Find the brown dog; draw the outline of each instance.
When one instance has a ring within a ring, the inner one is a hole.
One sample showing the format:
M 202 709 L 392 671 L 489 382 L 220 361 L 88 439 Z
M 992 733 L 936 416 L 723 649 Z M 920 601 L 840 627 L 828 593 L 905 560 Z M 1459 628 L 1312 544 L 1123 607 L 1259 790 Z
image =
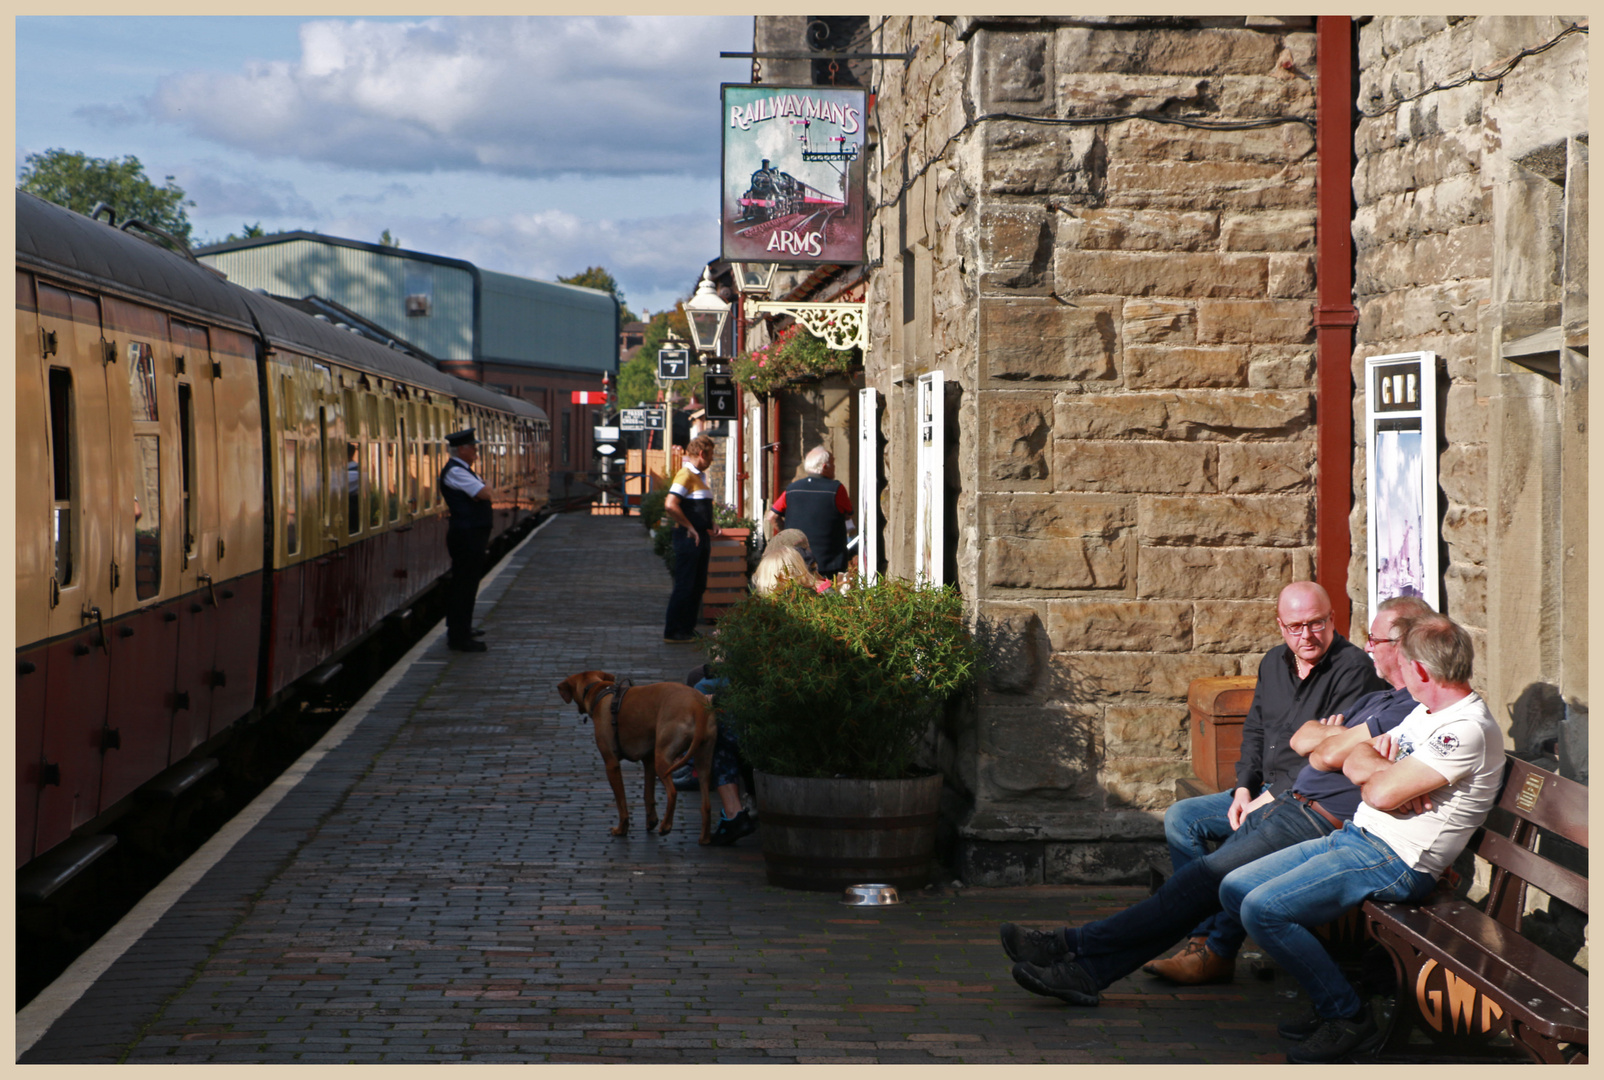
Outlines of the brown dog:
M 648 829 L 658 825 L 655 803 L 656 780 L 661 775 L 666 789 L 666 807 L 658 835 L 670 832 L 677 800 L 671 774 L 688 760 L 694 760 L 701 793 L 701 845 L 711 843 L 709 783 L 716 728 L 708 698 L 691 687 L 678 683 L 664 682 L 628 687 L 620 708 L 614 709 L 616 677 L 604 671 L 589 671 L 573 675 L 556 686 L 563 702 L 574 702 L 580 712 L 592 718 L 595 737 L 618 806 L 619 824 L 609 831 L 616 836 L 626 835 L 629 822 L 620 759 L 642 762 L 645 776 L 645 799 Z

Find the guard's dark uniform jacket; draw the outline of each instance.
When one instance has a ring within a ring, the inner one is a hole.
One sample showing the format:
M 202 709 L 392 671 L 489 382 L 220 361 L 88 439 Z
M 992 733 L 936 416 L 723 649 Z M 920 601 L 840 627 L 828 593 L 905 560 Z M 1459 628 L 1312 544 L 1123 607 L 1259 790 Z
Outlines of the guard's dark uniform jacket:
M 444 482 L 454 469 L 460 469 L 479 479 L 470 466 L 452 455 L 440 472 L 439 487 L 449 512 L 446 544 L 452 563 L 452 575 L 446 603 L 447 641 L 455 648 L 469 647 L 477 651 L 483 647 L 472 644 L 472 619 L 479 581 L 483 573 L 493 518 L 493 507 L 490 501 L 472 497 Z
M 845 518 L 836 504 L 838 490 L 843 486 L 839 481 L 818 476 L 806 476 L 791 483 L 785 490 L 784 524 L 788 528 L 796 528 L 806 534 L 820 575 L 830 577 L 846 569 L 848 560 Z
M 446 484 L 447 473 L 454 468 L 460 468 L 479 478 L 466 463 L 453 456 L 448 458 L 439 478 L 439 487 L 449 512 L 449 529 L 491 528 L 493 523 L 492 506 L 490 502 L 474 498 L 459 490 Z

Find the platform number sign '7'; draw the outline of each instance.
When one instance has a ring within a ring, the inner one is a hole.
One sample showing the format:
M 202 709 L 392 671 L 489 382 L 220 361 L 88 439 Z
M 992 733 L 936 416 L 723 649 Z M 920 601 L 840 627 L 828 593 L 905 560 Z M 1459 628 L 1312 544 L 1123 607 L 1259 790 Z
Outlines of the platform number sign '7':
M 683 380 L 688 378 L 690 360 L 688 348 L 661 348 L 658 354 L 658 377 L 664 380 Z
M 706 406 L 706 417 L 710 420 L 739 420 L 733 376 L 708 374 L 704 378 L 704 383 Z

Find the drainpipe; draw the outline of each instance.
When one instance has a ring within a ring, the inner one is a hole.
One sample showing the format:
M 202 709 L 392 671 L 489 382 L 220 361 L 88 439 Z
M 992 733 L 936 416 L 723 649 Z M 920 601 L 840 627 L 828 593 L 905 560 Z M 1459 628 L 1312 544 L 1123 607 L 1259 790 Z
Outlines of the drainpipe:
M 1351 550 L 1349 516 L 1353 498 L 1353 403 L 1352 356 L 1357 313 L 1353 304 L 1352 191 L 1353 159 L 1353 22 L 1350 16 L 1321 16 L 1317 18 L 1317 261 L 1318 303 L 1315 321 L 1317 337 L 1317 377 L 1316 580 L 1329 592 L 1337 627 L 1347 631 L 1352 617 L 1347 582 Z

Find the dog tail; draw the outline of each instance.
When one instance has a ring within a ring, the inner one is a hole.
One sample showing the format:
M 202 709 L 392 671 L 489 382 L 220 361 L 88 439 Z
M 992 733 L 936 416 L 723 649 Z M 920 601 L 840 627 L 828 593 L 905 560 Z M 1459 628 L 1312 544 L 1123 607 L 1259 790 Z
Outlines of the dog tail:
M 683 755 L 669 766 L 671 772 L 680 768 L 695 756 L 699 748 L 709 740 L 709 722 L 712 717 L 711 699 L 704 695 L 698 694 L 703 698 L 690 745 Z

